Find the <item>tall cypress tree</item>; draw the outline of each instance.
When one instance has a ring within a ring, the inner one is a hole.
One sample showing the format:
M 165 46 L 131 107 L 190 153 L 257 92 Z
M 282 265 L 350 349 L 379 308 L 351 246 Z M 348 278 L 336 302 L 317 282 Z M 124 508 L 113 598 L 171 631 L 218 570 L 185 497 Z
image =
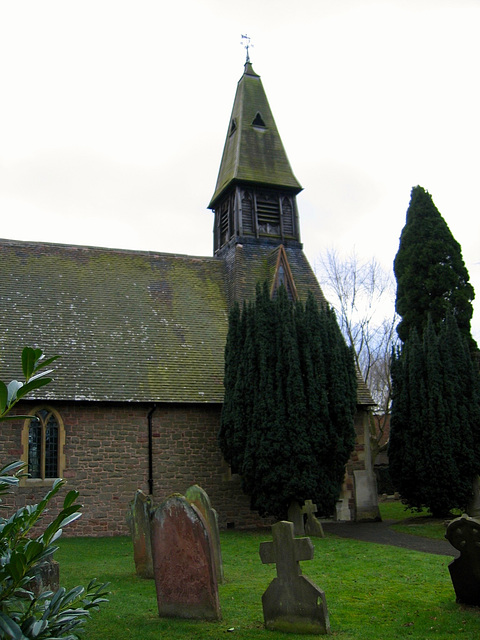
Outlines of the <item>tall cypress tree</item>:
M 396 354 L 392 366 L 393 396 L 389 450 L 390 474 L 405 503 L 414 508 L 426 507 L 436 516 L 444 516 L 453 508 L 464 509 L 471 498 L 473 481 L 480 470 L 480 389 L 478 372 L 474 364 L 466 341 L 459 330 L 453 314 L 449 313 L 437 334 L 433 321 L 429 320 L 421 340 L 414 328 L 400 352 Z
M 353 358 L 346 346 L 333 314 L 330 310 L 318 308 L 312 295 L 305 306 L 289 302 L 286 290 L 282 286 L 272 300 L 266 286 L 257 288 L 256 303 L 232 311 L 226 350 L 225 373 L 225 398 L 219 441 L 224 457 L 241 476 L 243 489 L 251 498 L 251 506 L 262 514 L 285 517 L 290 501 L 312 499 L 324 514 L 332 513 L 344 475 L 344 468 L 354 445 L 353 423 L 356 403 L 356 385 Z
M 454 507 L 465 508 L 471 494 L 473 480 L 480 471 L 479 437 L 480 433 L 480 379 L 477 364 L 471 360 L 478 357 L 478 348 L 470 333 L 470 324 L 474 294 L 462 257 L 460 245 L 456 242 L 428 193 L 422 187 L 415 187 L 412 192 L 406 223 L 401 235 L 400 245 L 394 264 L 397 286 L 396 309 L 402 317 L 397 329 L 404 346 L 394 355 L 392 366 L 392 411 L 389 450 L 390 473 L 395 486 L 406 503 L 413 507 L 427 507 L 436 515 L 443 515 Z
M 398 335 L 404 343 L 407 339 L 411 329 L 415 328 L 421 337 L 430 315 L 437 330 L 450 310 L 453 314 L 461 332 L 467 339 L 471 349 L 476 350 L 476 344 L 470 333 L 470 324 L 473 312 L 472 301 L 474 297 L 474 290 L 469 281 L 469 275 L 463 260 L 460 246 L 451 233 L 446 223 L 433 202 L 431 195 L 420 186 L 412 188 L 410 204 L 407 212 L 406 223 L 401 234 L 399 249 L 394 261 L 394 270 L 397 282 L 396 310 L 402 318 L 397 328 Z

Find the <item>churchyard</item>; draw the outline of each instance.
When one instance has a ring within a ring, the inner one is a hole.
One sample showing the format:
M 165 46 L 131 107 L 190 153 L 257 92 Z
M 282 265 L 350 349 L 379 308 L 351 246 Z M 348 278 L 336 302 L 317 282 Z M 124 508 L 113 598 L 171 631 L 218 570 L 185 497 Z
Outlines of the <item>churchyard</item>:
M 454 638 L 477 640 L 480 632 L 480 609 L 457 605 L 448 569 L 451 557 L 421 553 L 393 547 L 338 538 L 327 533 L 326 538 L 312 538 L 314 558 L 301 563 L 302 572 L 325 592 L 332 636 L 344 640 L 417 638 L 443 640 Z M 221 535 L 224 581 L 219 586 L 219 597 L 222 617 L 220 621 L 207 622 L 158 617 L 155 581 L 136 577 L 131 538 L 62 538 L 57 558 L 60 562 L 62 582 L 68 587 L 96 576 L 101 581 L 110 581 L 110 601 L 93 615 L 86 628 L 86 636 L 91 640 L 110 638 L 129 640 L 134 636 L 146 640 L 162 638 L 177 639 L 193 638 L 216 639 L 229 635 L 249 640 L 309 637 L 297 634 L 286 634 L 265 629 L 262 608 L 262 595 L 276 575 L 275 565 L 262 563 L 259 553 L 260 544 L 272 540 L 270 528 L 260 531 L 222 531 Z M 428 521 L 422 516 L 403 511 L 401 505 L 381 505 L 383 517 L 409 517 L 403 527 L 411 531 L 416 531 L 416 519 L 423 534 L 438 535 L 442 523 Z

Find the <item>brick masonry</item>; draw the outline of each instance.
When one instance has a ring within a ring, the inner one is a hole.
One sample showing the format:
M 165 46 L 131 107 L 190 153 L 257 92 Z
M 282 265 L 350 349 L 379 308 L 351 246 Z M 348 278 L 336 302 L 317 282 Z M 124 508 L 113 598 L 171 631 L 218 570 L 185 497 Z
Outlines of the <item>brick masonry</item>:
M 148 415 L 153 405 L 134 403 L 96 403 L 82 402 L 70 403 L 55 402 L 47 405 L 58 412 L 63 421 L 65 429 L 65 467 L 63 475 L 68 483 L 62 494 L 72 487 L 80 492 L 79 501 L 84 505 L 81 518 L 65 529 L 65 535 L 97 536 L 123 535 L 128 533 L 125 517 L 128 505 L 137 489 L 149 492 L 148 445 Z M 230 475 L 228 467 L 223 461 L 216 441 L 222 405 L 200 404 L 159 404 L 152 413 L 153 498 L 156 505 L 173 492 L 183 493 L 192 483 L 202 486 L 208 494 L 212 505 L 218 511 L 220 528 L 243 528 L 271 524 L 249 509 L 249 499 L 241 490 L 239 477 Z M 20 458 L 22 454 L 21 433 L 23 421 L 3 422 L 0 434 L 0 448 L 3 464 Z M 27 482 L 26 486 L 18 488 L 3 501 L 10 507 L 18 507 L 40 501 L 49 487 L 36 487 Z M 363 468 L 362 461 L 363 444 L 360 439 L 348 467 L 345 488 L 350 490 L 352 486 L 350 475 L 353 469 Z M 17 413 L 24 414 L 32 410 L 33 405 L 26 402 L 17 406 Z M 357 422 L 357 434 L 362 436 L 361 420 Z M 63 498 L 59 497 L 57 507 Z

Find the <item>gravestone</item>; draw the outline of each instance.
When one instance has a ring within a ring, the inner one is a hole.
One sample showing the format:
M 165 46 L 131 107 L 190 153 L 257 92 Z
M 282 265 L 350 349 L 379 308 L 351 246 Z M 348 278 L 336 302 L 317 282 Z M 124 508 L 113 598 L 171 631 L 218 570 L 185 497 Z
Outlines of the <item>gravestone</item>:
M 195 505 L 202 515 L 207 525 L 211 539 L 213 548 L 216 572 L 217 582 L 222 585 L 224 579 L 223 568 L 218 520 L 218 514 L 211 506 L 210 500 L 207 493 L 198 485 L 193 485 L 186 490 L 185 497 L 189 503 Z
M 473 495 L 471 500 L 467 507 L 466 511 L 468 515 L 473 518 L 480 518 L 480 476 L 477 475 L 473 483 Z
M 215 565 L 211 541 L 207 526 L 199 510 L 179 494 L 174 494 L 159 505 L 154 512 L 152 520 L 152 543 L 155 579 L 159 616 L 214 620 L 221 619 Z
M 335 521 L 351 521 L 351 514 L 348 502 L 348 500 L 344 499 L 339 499 L 336 504 L 335 513 Z
M 295 536 L 305 536 L 304 519 L 302 508 L 297 501 L 292 501 L 288 508 L 288 512 L 287 516 L 289 521 L 293 523 Z
M 318 537 L 323 538 L 325 536 L 321 522 L 316 518 L 315 514 L 317 510 L 317 505 L 313 504 L 312 500 L 306 500 L 304 505 L 302 508 L 302 514 L 306 515 L 305 528 L 305 535 L 312 537 Z
M 136 575 L 140 577 L 152 579 L 154 577 L 153 568 L 152 548 L 151 537 L 151 517 L 153 509 L 153 500 L 141 490 L 137 490 L 134 499 L 130 504 L 130 509 L 127 518 L 132 537 Z
M 457 602 L 469 605 L 480 606 L 480 519 L 472 518 L 465 514 L 449 523 L 445 536 L 454 547 L 461 552 L 460 557 L 452 561 L 448 566 L 456 596 Z
M 354 478 L 355 492 L 355 519 L 357 522 L 380 521 L 381 519 L 378 503 L 378 497 L 376 480 L 375 476 L 372 472 L 365 470 L 354 470 L 353 474 Z
M 329 617 L 324 592 L 316 586 L 313 582 L 303 575 L 300 568 L 299 561 L 313 559 L 313 542 L 308 538 L 294 538 L 294 527 L 292 522 L 281 521 L 272 526 L 273 542 L 265 542 L 260 544 L 260 556 L 263 564 L 276 563 L 277 577 L 272 581 L 262 597 L 262 601 L 265 625 L 267 629 L 300 634 L 325 634 L 330 633 Z
M 34 573 L 34 577 L 30 580 L 26 586 L 26 589 L 32 591 L 36 597 L 46 591 L 58 592 L 59 586 L 59 563 L 53 559 L 53 555 L 50 555 L 42 562 L 35 566 L 33 573 Z

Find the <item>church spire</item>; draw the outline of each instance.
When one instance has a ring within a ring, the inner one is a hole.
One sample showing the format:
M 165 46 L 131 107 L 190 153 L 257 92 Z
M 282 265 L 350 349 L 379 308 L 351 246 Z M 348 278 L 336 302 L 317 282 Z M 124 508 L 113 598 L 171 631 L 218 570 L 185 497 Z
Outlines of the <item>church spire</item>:
M 302 188 L 293 173 L 279 134 L 259 75 L 254 72 L 247 50 L 244 72 L 238 84 L 214 194 L 209 205 L 215 212 L 215 253 L 234 238 L 243 242 L 267 236 L 285 241 L 289 239 L 299 241 L 298 218 L 295 197 Z

